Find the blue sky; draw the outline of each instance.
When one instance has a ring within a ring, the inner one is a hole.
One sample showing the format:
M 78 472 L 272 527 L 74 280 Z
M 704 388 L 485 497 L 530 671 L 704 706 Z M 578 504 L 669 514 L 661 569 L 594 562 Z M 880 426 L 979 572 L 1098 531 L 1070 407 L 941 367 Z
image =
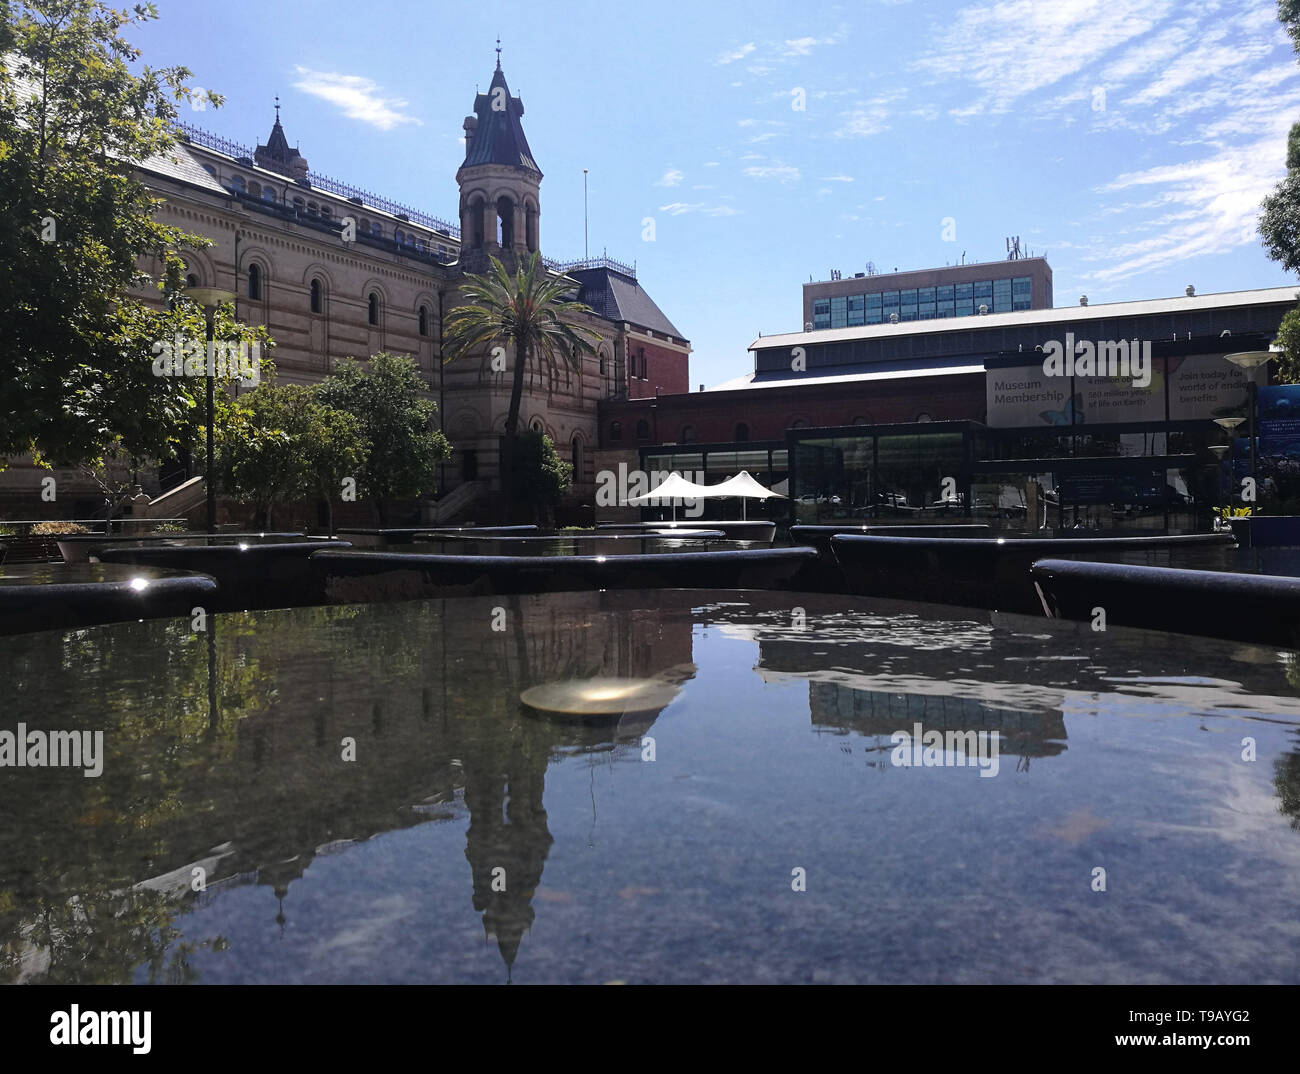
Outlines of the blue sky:
M 1057 305 L 1176 295 L 1190 282 L 1202 293 L 1294 283 L 1265 256 L 1254 229 L 1260 199 L 1283 175 L 1286 131 L 1300 115 L 1300 69 L 1270 0 L 1006 0 L 976 3 L 868 0 L 848 4 L 704 3 L 433 4 L 158 0 L 160 20 L 131 34 L 150 65 L 184 63 L 198 85 L 226 95 L 226 106 L 189 117 L 196 124 L 250 145 L 267 137 L 278 93 L 286 132 L 315 170 L 454 221 L 463 118 L 491 77 L 497 33 L 510 89 L 523 97 L 525 130 L 543 173 L 541 235 L 544 253 L 565 260 L 583 255 L 583 169 L 588 168 L 590 251 L 636 262 L 641 282 L 692 344 L 691 387 L 728 380 L 752 367 L 746 348 L 757 335 L 800 329 L 800 283 L 875 266 L 884 271 L 1002 258 L 1008 234 L 1050 260 Z M 955 241 L 943 240 L 945 218 L 953 220 Z M 643 238 L 646 217 L 654 219 L 654 242 Z

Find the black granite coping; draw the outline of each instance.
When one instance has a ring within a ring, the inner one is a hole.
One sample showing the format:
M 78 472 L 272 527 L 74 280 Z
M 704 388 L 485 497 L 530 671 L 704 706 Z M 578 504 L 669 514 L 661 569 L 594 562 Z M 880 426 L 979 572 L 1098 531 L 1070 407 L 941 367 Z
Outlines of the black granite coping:
M 1217 546 L 1235 546 L 1231 533 L 1131 537 L 1009 538 L 957 537 L 907 537 L 876 535 L 832 535 L 829 546 L 843 574 L 843 585 L 849 592 L 1041 615 L 1041 604 L 1029 574 L 1030 563 L 1040 558 L 1073 556 L 1114 561 L 1130 561 Z
M 678 588 L 731 589 L 797 589 L 799 572 L 820 558 L 814 548 L 783 548 L 598 556 L 468 556 L 365 552 L 319 551 L 311 558 L 326 574 L 326 591 L 330 600 L 351 602 L 387 599 L 416 599 L 438 595 L 535 593 L 578 590 Z
M 1105 626 L 1117 625 L 1299 648 L 1300 644 L 1300 579 L 1276 576 L 1046 558 L 1031 564 L 1030 572 L 1044 612 L 1051 618 L 1098 622 L 1097 609 L 1103 610 Z
M 322 574 L 311 558 L 317 551 L 352 548 L 350 542 L 325 540 L 317 541 L 304 540 L 295 542 L 218 545 L 202 545 L 103 549 L 98 557 L 104 563 L 146 565 L 195 571 L 210 574 L 219 584 L 218 611 L 325 603 Z
M 0 573 L 0 635 L 85 626 L 136 619 L 189 616 L 195 606 L 214 610 L 218 583 L 208 575 L 130 566 L 67 566 L 60 564 L 34 564 L 8 568 Z

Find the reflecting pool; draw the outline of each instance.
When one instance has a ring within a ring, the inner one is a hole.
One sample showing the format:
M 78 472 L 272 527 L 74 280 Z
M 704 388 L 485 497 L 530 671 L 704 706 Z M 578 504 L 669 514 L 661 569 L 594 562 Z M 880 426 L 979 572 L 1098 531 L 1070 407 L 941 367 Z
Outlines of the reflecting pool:
M 70 768 L 0 766 L 0 980 L 15 982 L 484 982 L 1300 982 L 1300 663 L 1292 652 L 860 597 L 666 590 L 471 598 L 211 615 L 204 633 L 179 618 L 0 638 L 7 688 L 0 703 L 0 752 L 5 732 L 103 731 L 101 775 Z

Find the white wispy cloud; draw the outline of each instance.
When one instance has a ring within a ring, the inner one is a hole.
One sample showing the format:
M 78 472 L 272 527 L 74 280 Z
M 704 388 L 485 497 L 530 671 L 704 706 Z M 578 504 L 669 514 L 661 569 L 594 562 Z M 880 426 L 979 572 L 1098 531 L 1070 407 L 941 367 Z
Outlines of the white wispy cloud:
M 720 65 L 726 65 L 743 59 L 755 51 L 756 45 L 752 42 L 743 45 L 736 49 L 728 52 L 723 52 L 715 62 Z
M 932 52 L 916 61 L 917 68 L 945 79 L 960 78 L 974 83 L 981 93 L 964 114 L 999 113 L 1011 110 L 1017 101 L 1075 76 L 1083 69 L 1129 43 L 1146 40 L 1155 26 L 1170 12 L 1173 0 L 1054 0 L 1049 4 L 1032 0 L 998 0 L 994 3 L 976 4 L 957 12 Z
M 840 115 L 838 125 L 832 133 L 838 138 L 865 137 L 889 130 L 889 113 L 890 97 L 877 97 L 862 102 Z
M 820 177 L 820 181 L 827 182 L 832 182 L 851 183 L 855 179 L 851 176 L 841 174 L 837 174 Z
M 699 203 L 676 202 L 660 206 L 658 210 L 674 216 L 693 213 L 710 216 L 729 216 L 738 214 L 738 210 L 730 206 L 710 205 Z
M 410 103 L 404 99 L 386 96 L 379 85 L 369 78 L 335 72 L 321 72 L 296 65 L 295 72 L 298 78 L 294 83 L 295 88 L 329 102 L 337 107 L 346 117 L 367 123 L 382 130 L 388 130 L 405 124 L 422 125 L 421 120 L 405 111 Z
M 1147 214 L 1156 206 L 1164 210 L 1157 215 L 1141 215 L 1128 224 L 1111 224 L 1104 241 L 1093 243 L 1088 260 L 1099 265 L 1082 278 L 1106 282 L 1122 280 L 1177 261 L 1224 252 L 1242 245 L 1258 243 L 1257 226 L 1260 202 L 1282 175 L 1286 135 L 1290 122 L 1290 112 L 1274 119 L 1273 130 L 1249 143 L 1226 146 L 1198 159 L 1123 173 L 1102 189 L 1102 193 L 1136 192 L 1157 194 L 1130 209 Z M 1114 236 L 1134 236 L 1133 241 L 1114 243 Z M 1291 105 L 1300 108 L 1300 98 Z M 1122 206 L 1119 218 L 1126 216 Z
M 760 179 L 776 179 L 783 182 L 787 182 L 799 180 L 801 176 L 798 167 L 775 162 L 767 165 L 753 165 L 743 169 L 743 174 L 750 177 Z
M 811 54 L 812 49 L 819 45 L 835 44 L 838 40 L 834 37 L 819 38 L 811 36 L 806 36 L 796 39 L 789 39 L 784 42 L 785 46 L 784 56 L 805 56 Z
M 675 168 L 669 168 L 658 181 L 657 180 L 655 185 L 666 187 L 673 187 L 679 185 L 684 177 L 684 173 Z

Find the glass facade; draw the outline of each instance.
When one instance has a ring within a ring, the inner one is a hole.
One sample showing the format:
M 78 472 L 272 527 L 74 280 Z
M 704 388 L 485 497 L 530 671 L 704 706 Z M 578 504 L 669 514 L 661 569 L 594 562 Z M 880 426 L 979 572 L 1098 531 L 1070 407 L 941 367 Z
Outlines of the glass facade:
M 813 330 L 890 323 L 891 314 L 897 314 L 900 322 L 975 315 L 982 303 L 991 313 L 1031 310 L 1033 299 L 1033 282 L 1031 277 L 1015 277 L 901 290 L 813 299 Z M 1043 297 L 1050 306 L 1050 294 Z
M 1210 512 L 1225 501 L 1217 462 L 1207 461 L 1217 431 L 1203 428 L 1204 423 L 1136 423 L 1119 430 L 1081 426 L 1071 432 L 989 429 L 975 422 L 942 422 L 809 431 L 791 435 L 790 499 L 786 515 L 800 523 L 887 520 L 918 523 L 977 520 L 995 529 L 1049 531 L 1079 527 L 1194 532 L 1207 530 Z

